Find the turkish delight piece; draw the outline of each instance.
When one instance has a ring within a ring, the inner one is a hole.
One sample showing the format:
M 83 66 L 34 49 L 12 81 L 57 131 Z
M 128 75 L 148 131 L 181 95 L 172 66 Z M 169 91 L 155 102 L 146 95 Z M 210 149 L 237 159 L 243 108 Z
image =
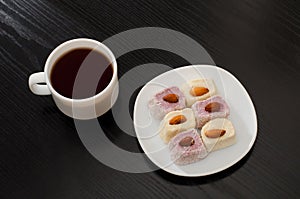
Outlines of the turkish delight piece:
M 194 113 L 196 120 L 196 127 L 201 129 L 203 125 L 210 120 L 217 118 L 227 117 L 230 113 L 229 107 L 225 101 L 221 96 L 214 96 L 212 97 L 207 99 L 203 101 L 199 101 L 194 104 L 193 103 L 192 109 Z
M 191 107 L 196 101 L 201 101 L 206 99 L 216 94 L 216 88 L 212 79 L 194 79 L 196 80 L 192 80 L 182 85 L 181 89 L 184 94 L 186 98 L 186 103 L 187 107 Z
M 168 113 L 172 111 L 184 109 L 186 107 L 185 102 L 185 98 L 183 94 L 178 87 L 173 86 L 165 89 L 158 93 L 149 101 L 148 105 L 150 112 L 153 117 L 157 119 L 161 119 Z
M 190 129 L 188 130 L 178 134 L 170 140 L 169 145 L 170 152 L 172 161 L 174 161 L 175 164 L 180 165 L 184 165 L 196 162 L 206 157 L 207 155 L 207 151 L 196 129 Z
M 191 128 L 195 128 L 196 124 L 194 114 L 192 110 L 193 109 L 187 108 L 186 109 L 175 111 L 169 112 L 164 118 L 161 122 L 160 125 L 159 130 L 160 136 L 165 143 L 168 143 L 171 138 L 172 138 L 180 132 L 184 131 Z
M 201 134 L 202 139 L 205 145 L 208 152 L 214 151 L 217 150 L 233 145 L 236 141 L 235 130 L 233 125 L 230 120 L 229 120 L 225 118 L 217 118 L 208 122 L 202 127 Z

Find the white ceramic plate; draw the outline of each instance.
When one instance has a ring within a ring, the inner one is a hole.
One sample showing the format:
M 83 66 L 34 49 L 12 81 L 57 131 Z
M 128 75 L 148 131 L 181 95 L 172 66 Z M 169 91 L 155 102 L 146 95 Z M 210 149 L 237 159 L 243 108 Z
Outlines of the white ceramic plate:
M 153 79 L 144 86 L 137 97 L 134 109 L 134 126 L 139 143 L 146 154 L 152 162 L 162 169 L 170 173 L 181 176 L 203 176 L 215 173 L 223 170 L 231 166 L 240 160 L 247 154 L 253 145 L 257 134 L 257 120 L 254 106 L 247 92 L 240 82 L 231 74 L 223 69 L 215 66 L 205 65 L 193 65 L 175 69 L 164 73 Z M 237 142 L 232 146 L 210 153 L 206 158 L 195 163 L 183 166 L 179 166 L 173 163 L 170 158 L 170 154 L 167 145 L 163 143 L 157 131 L 159 127 L 160 121 L 154 119 L 151 115 L 147 106 L 149 100 L 158 92 L 170 86 L 180 86 L 187 81 L 198 78 L 210 78 L 214 80 L 218 92 L 226 101 L 230 108 L 230 114 L 229 118 L 235 127 Z

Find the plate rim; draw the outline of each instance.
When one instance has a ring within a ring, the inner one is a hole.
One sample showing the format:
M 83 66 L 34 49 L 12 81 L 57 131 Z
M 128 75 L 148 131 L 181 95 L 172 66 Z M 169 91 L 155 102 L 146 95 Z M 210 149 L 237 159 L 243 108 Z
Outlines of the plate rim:
M 141 147 L 146 155 L 151 161 L 154 164 L 159 168 L 167 172 L 178 176 L 191 177 L 198 177 L 205 176 L 217 173 L 222 171 L 234 165 L 246 156 L 249 152 L 253 146 L 257 137 L 258 129 L 257 116 L 255 107 L 253 102 L 249 94 L 246 89 L 240 81 L 232 74 L 228 71 L 218 66 L 203 64 L 199 64 L 195 65 L 188 65 L 179 67 L 165 72 L 155 77 L 146 83 L 143 87 L 139 92 L 135 100 L 133 115 L 133 120 L 134 128 L 136 135 L 136 136 Z M 254 117 L 254 125 L 255 130 L 254 135 L 249 144 L 247 150 L 246 150 L 237 158 L 233 161 L 223 166 L 218 169 L 200 174 L 181 173 L 173 170 L 168 169 L 169 166 L 165 168 L 159 166 L 155 159 L 148 155 L 143 144 L 140 139 L 141 139 L 138 133 L 137 132 L 136 117 L 137 103 L 139 99 L 141 94 L 144 90 L 147 85 L 151 82 L 157 79 L 161 76 L 171 72 L 178 71 L 190 68 L 200 68 L 202 67 L 213 68 L 219 70 L 220 70 L 228 74 L 235 81 L 240 85 L 248 100 L 252 106 L 250 107 L 253 109 Z

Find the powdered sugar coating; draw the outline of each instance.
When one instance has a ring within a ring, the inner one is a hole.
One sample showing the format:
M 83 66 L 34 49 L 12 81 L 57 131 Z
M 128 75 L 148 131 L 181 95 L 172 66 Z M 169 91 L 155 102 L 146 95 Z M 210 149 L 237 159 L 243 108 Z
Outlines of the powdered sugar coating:
M 194 112 L 194 113 L 196 120 L 196 127 L 198 128 L 202 128 L 202 126 L 210 120 L 217 118 L 221 118 L 225 117 L 225 118 L 229 116 L 230 112 L 229 107 L 225 101 L 221 96 L 215 96 L 208 98 L 209 99 L 203 101 L 199 101 L 193 104 L 192 107 L 191 107 Z M 216 102 L 220 104 L 221 104 L 220 109 L 219 111 L 215 112 L 207 112 L 205 109 L 206 106 L 212 102 Z
M 174 86 L 165 89 L 158 93 L 149 101 L 148 105 L 150 112 L 153 117 L 157 119 L 161 119 L 168 113 L 172 111 L 184 109 L 186 106 L 185 101 L 185 97 L 178 87 Z M 163 97 L 167 95 L 168 94 L 176 94 L 178 97 L 178 102 L 174 103 L 170 103 L 163 100 Z
M 207 152 L 205 147 L 196 129 L 190 129 L 188 130 L 178 134 L 170 140 L 169 145 L 170 152 L 171 154 L 171 158 L 174 162 L 176 164 L 180 165 L 184 165 L 199 161 L 199 160 L 204 158 L 207 156 Z M 183 139 L 187 137 L 192 137 L 195 143 L 191 146 L 182 146 L 178 143 Z

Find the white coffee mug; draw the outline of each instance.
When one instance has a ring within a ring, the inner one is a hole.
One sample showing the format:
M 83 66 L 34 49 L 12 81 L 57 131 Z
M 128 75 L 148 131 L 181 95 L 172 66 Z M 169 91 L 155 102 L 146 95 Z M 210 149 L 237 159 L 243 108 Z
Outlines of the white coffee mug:
M 65 114 L 73 118 L 78 119 L 90 119 L 98 117 L 102 115 L 110 109 L 113 105 L 117 99 L 119 86 L 118 87 L 117 66 L 116 59 L 110 49 L 103 44 L 95 40 L 82 38 L 77 39 L 73 39 L 63 43 L 53 50 L 49 56 L 47 60 L 44 68 L 44 72 L 40 72 L 30 75 L 29 80 L 29 87 L 32 92 L 37 95 L 52 95 L 53 99 L 60 110 Z M 56 62 L 62 55 L 71 50 L 78 48 L 87 48 L 94 49 L 100 52 L 108 58 L 111 62 L 113 69 L 113 74 L 112 78 L 110 82 L 104 90 L 97 94 L 91 97 L 82 99 L 74 99 L 68 98 L 58 93 L 53 87 L 50 80 L 50 76 L 51 70 Z

